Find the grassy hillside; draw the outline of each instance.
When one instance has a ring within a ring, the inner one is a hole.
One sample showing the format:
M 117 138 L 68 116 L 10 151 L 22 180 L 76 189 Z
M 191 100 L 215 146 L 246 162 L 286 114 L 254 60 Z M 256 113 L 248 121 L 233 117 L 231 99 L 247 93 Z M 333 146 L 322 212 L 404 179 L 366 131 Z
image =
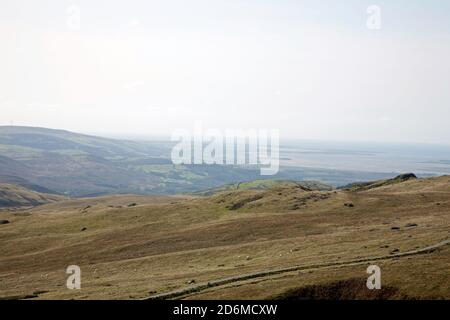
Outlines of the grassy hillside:
M 193 193 L 193 194 L 206 196 L 215 194 L 220 192 L 236 190 L 263 190 L 284 187 L 300 187 L 310 191 L 316 190 L 317 191 L 329 191 L 333 189 L 333 187 L 316 181 L 302 181 L 280 180 L 267 179 L 265 180 L 258 180 L 248 181 L 230 184 Z
M 168 164 L 169 160 L 159 155 L 167 152 L 167 147 L 158 142 L 146 143 L 109 139 L 73 133 L 66 131 L 41 128 L 4 126 L 0 128 L 0 182 L 9 183 L 13 181 L 21 180 L 20 185 L 31 185 L 58 193 L 73 196 L 83 196 L 114 193 L 125 193 L 129 192 L 140 193 L 146 192 L 145 186 L 154 187 L 162 180 L 155 174 L 149 173 L 145 174 L 137 169 L 142 165 L 147 163 L 156 164 Z
M 29 207 L 63 200 L 66 198 L 61 196 L 36 192 L 17 185 L 0 183 L 0 208 L 5 207 Z
M 240 181 L 250 181 L 261 179 L 259 168 L 253 166 L 185 165 L 173 165 L 170 159 L 170 155 L 173 142 L 167 141 L 132 141 L 109 139 L 74 133 L 62 130 L 12 126 L 0 126 L 0 182 L 17 184 L 39 192 L 47 192 L 76 197 L 131 193 L 136 194 L 174 194 L 194 192 L 216 188 L 225 184 L 234 184 Z M 267 178 L 278 180 L 312 180 L 334 185 L 343 185 L 354 181 L 380 179 L 394 175 L 390 173 L 377 173 L 350 171 L 344 171 L 316 168 L 299 168 L 290 166 L 280 168 L 278 175 Z M 271 184 L 270 180 L 264 184 Z
M 368 190 L 384 186 L 386 186 L 403 182 L 410 180 L 417 179 L 417 176 L 412 173 L 408 173 L 410 174 L 403 174 L 391 179 L 387 179 L 378 181 L 367 182 L 361 183 L 353 183 L 342 187 L 343 189 L 347 189 L 353 191 L 361 191 Z
M 124 157 L 150 155 L 156 156 L 162 151 L 155 146 L 151 146 L 136 142 L 111 139 L 79 134 L 63 130 L 30 127 L 12 126 L 0 126 L 0 144 L 3 150 L 8 151 L 10 158 L 19 158 L 26 157 L 27 153 L 30 157 L 42 151 L 53 152 L 60 154 L 76 154 L 80 155 L 87 154 L 94 156 L 114 159 L 121 156 Z
M 437 178 L 415 179 L 363 190 L 308 191 L 298 186 L 283 185 L 263 189 L 229 190 L 206 197 L 148 197 L 122 196 L 64 201 L 17 212 L 1 211 L 0 218 L 11 222 L 0 226 L 2 253 L 0 257 L 0 292 L 3 297 L 29 296 L 40 299 L 147 298 L 171 292 L 178 298 L 287 298 L 291 299 L 316 297 L 333 298 L 329 293 L 333 287 L 340 298 L 450 298 L 448 275 L 450 263 L 450 176 Z M 363 287 L 367 277 L 366 269 L 369 264 L 378 264 L 382 271 L 382 285 L 388 289 L 376 294 L 367 292 Z M 82 290 L 67 290 L 65 268 L 74 263 L 82 268 Z

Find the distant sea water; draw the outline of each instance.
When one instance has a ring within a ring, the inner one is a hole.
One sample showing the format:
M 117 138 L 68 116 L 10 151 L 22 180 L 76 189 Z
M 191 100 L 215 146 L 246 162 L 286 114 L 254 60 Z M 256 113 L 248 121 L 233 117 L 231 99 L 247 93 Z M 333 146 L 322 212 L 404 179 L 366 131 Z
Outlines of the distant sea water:
M 282 166 L 294 167 L 303 167 L 371 172 L 379 173 L 394 172 L 401 173 L 412 172 L 420 176 L 430 176 L 450 174 L 450 146 L 440 145 L 414 144 L 392 144 L 370 143 L 338 142 L 314 141 L 308 141 L 282 141 L 280 149 L 280 162 Z
M 315 140 L 280 140 L 280 172 L 274 176 L 260 176 L 250 172 L 246 175 L 240 175 L 235 182 L 259 179 L 315 180 L 335 186 L 342 186 L 355 182 L 360 182 L 391 178 L 403 173 L 413 173 L 420 177 L 425 177 L 445 175 L 450 175 L 450 145 L 375 143 L 323 141 Z M 162 157 L 170 157 L 171 148 L 176 144 L 167 137 L 125 137 L 130 140 L 146 141 L 161 148 L 163 152 Z M 227 181 L 221 184 L 231 182 Z

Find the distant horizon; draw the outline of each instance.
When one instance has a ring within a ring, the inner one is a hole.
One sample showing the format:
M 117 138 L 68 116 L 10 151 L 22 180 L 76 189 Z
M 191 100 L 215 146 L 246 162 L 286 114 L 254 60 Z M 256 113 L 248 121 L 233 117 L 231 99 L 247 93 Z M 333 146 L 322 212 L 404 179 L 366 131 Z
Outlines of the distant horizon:
M 159 133 L 154 134 L 152 133 L 146 134 L 140 133 L 104 132 L 106 131 L 75 130 L 59 127 L 48 127 L 40 125 L 7 124 L 0 124 L 0 127 L 18 127 L 42 129 L 59 130 L 79 134 L 120 140 L 153 141 L 171 141 L 171 133 Z M 385 146 L 412 146 L 445 147 L 450 148 L 450 141 L 448 144 L 442 143 L 419 142 L 397 141 L 363 140 L 347 140 L 327 138 L 321 139 L 294 137 L 288 137 L 281 135 L 280 140 L 283 144 L 303 142 L 307 142 L 347 144 L 366 144 Z
M 119 1 L 98 1 L 71 3 L 49 0 L 44 4 L 34 1 L 24 0 L 4 3 L 0 12 L 0 111 L 0 123 L 48 127 L 62 127 L 71 131 L 119 136 L 166 136 L 178 129 L 189 129 L 199 120 L 205 127 L 220 129 L 277 129 L 283 138 L 345 141 L 440 144 L 450 144 L 450 92 L 447 85 L 450 81 L 450 2 L 409 0 L 382 1 L 378 4 L 368 0 L 349 0 L 342 2 L 331 0 L 230 1 L 222 0 L 211 2 L 200 0 L 134 1 L 125 5 Z

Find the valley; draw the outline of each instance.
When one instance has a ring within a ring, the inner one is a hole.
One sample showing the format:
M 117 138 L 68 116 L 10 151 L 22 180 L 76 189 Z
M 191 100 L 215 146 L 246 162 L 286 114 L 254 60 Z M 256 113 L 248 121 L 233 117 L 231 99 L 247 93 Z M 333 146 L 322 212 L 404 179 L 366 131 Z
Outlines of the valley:
M 243 183 L 261 179 L 259 166 L 231 165 L 174 165 L 170 157 L 171 150 L 175 143 L 169 140 L 142 140 L 136 141 L 112 139 L 52 129 L 14 126 L 0 126 L 0 183 L 14 184 L 38 192 L 55 194 L 73 198 L 90 197 L 118 194 L 169 195 L 201 192 L 222 187 L 227 184 Z M 295 145 L 281 146 L 280 170 L 277 175 L 265 177 L 270 180 L 319 181 L 323 184 L 337 187 L 346 185 L 353 182 L 379 180 L 395 176 L 401 172 L 389 168 L 389 164 L 396 163 L 389 158 L 382 161 L 378 168 L 363 169 L 360 165 L 368 163 L 366 156 L 375 157 L 380 154 L 385 157 L 391 155 L 378 152 L 365 153 L 348 151 L 349 146 L 345 145 L 336 150 L 327 145 L 315 146 L 310 143 L 302 142 Z M 420 170 L 417 174 L 422 177 L 438 175 L 449 170 L 449 164 L 444 163 L 423 165 L 419 163 L 412 167 Z M 450 158 L 450 153 L 445 149 L 438 155 L 445 159 Z M 357 170 L 348 168 L 349 164 L 355 168 L 362 168 Z M 334 163 L 342 165 L 337 167 L 329 166 Z M 395 159 L 403 159 L 402 154 Z M 321 161 L 317 160 L 318 155 L 321 155 Z

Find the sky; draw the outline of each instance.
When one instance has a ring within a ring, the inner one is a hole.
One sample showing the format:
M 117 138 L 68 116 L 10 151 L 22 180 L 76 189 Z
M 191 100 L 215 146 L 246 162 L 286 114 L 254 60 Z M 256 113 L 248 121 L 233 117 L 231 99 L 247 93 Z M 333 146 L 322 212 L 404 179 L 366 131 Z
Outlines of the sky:
M 162 1 L 64 0 L 0 0 L 0 125 L 21 125 L 57 128 L 86 133 L 145 136 L 168 135 L 179 129 L 191 129 L 199 122 L 207 129 L 278 129 L 283 138 L 450 144 L 450 1 L 394 0 L 385 1 L 345 0 L 292 1 L 288 0 L 166 0 Z M 374 4 L 381 10 L 379 15 L 366 11 Z M 368 19 L 379 23 L 368 27 Z

